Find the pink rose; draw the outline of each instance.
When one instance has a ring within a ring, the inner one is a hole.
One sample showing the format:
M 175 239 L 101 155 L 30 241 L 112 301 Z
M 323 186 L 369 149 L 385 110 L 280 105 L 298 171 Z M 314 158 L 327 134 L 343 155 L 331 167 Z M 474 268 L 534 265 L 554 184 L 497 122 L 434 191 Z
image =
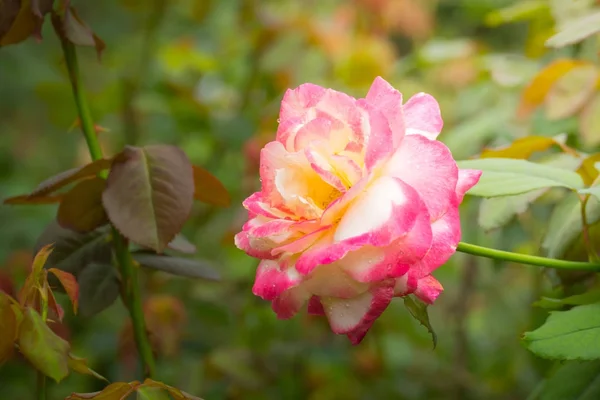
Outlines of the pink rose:
M 422 93 L 415 95 L 403 104 L 402 94 L 378 76 L 364 99 L 356 99 L 340 92 L 307 83 L 286 92 L 282 102 L 276 140 L 267 144 L 260 153 L 260 175 L 263 187 L 242 203 L 249 213 L 249 219 L 235 239 L 236 246 L 260 260 L 252 293 L 270 301 L 278 318 L 290 318 L 308 302 L 308 313 L 327 316 L 333 332 L 347 335 L 353 344 L 359 343 L 375 320 L 386 308 L 392 299 L 413 293 L 427 303 L 432 303 L 444 288 L 430 273 L 447 261 L 454 252 L 461 236 L 458 207 L 466 191 L 477 183 L 482 171 L 459 170 L 448 148 L 436 139 L 443 125 L 438 103 L 432 96 Z

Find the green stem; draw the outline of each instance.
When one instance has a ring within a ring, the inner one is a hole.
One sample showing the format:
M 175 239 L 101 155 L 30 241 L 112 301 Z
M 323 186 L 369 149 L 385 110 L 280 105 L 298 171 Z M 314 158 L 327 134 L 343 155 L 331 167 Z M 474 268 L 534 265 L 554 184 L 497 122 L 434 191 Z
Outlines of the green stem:
M 522 254 L 499 250 L 484 247 L 462 242 L 457 245 L 457 251 L 473 255 L 499 260 L 538 266 L 558 269 L 571 270 L 583 270 L 600 272 L 600 264 L 585 262 L 562 260 Z
M 112 232 L 116 256 L 122 279 L 123 291 L 123 302 L 128 308 L 133 325 L 135 340 L 142 367 L 146 376 L 151 377 L 155 376 L 155 363 L 151 345 L 148 338 L 143 312 L 140 290 L 138 280 L 138 273 L 137 268 L 134 264 L 129 251 L 127 240 L 113 227 Z M 79 115 L 81 127 L 87 143 L 91 157 L 95 160 L 104 157 L 99 143 L 79 73 L 76 51 L 74 45 L 59 35 L 63 49 L 75 100 Z

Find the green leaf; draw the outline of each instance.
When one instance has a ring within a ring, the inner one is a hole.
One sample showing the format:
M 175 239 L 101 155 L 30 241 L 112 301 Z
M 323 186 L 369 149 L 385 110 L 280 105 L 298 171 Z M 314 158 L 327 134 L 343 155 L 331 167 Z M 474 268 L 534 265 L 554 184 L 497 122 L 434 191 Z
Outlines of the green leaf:
M 181 229 L 190 214 L 193 202 L 194 186 L 192 167 L 185 153 L 175 146 L 155 145 L 142 148 L 126 147 L 122 154 L 115 160 L 107 180 L 107 186 L 103 196 L 103 202 L 110 221 L 123 235 L 139 245 L 162 252 Z
M 179 234 L 168 244 L 168 248 L 172 250 L 187 254 L 192 254 L 196 253 L 196 246 L 189 241 L 186 237 L 181 234 Z
M 492 198 L 485 198 L 481 200 L 478 220 L 478 224 L 485 230 L 490 230 L 498 228 L 509 222 L 515 215 L 523 213 L 527 210 L 530 204 L 546 192 L 547 189 L 540 189 L 512 196 L 507 196 Z
M 600 361 L 580 362 L 568 362 L 561 366 L 554 374 L 544 385 L 537 399 L 542 400 L 568 400 L 572 399 L 583 400 L 595 400 L 600 398 Z
M 500 158 L 523 159 L 527 159 L 535 152 L 544 151 L 554 146 L 565 149 L 566 135 L 557 135 L 556 137 L 534 136 L 528 136 L 514 140 L 510 145 L 497 148 L 487 148 L 482 151 L 480 158 Z
M 594 360 L 600 358 L 600 347 L 597 340 L 600 335 L 600 303 L 596 303 L 574 307 L 567 311 L 552 311 L 544 324 L 534 331 L 526 332 L 523 336 L 523 340 L 527 348 L 538 356 L 545 358 L 565 360 Z
M 58 209 L 57 216 L 58 223 L 64 228 L 83 233 L 89 232 L 109 222 L 102 203 L 102 194 L 106 186 L 106 180 L 95 176 L 94 178 L 83 180 L 73 187 L 63 198 Z
M 12 357 L 14 346 L 14 341 L 16 338 L 18 327 L 18 321 L 11 305 L 12 302 L 6 293 L 0 290 L 0 331 L 3 334 L 0 334 L 0 366 L 6 361 Z
M 600 10 L 596 10 L 595 12 L 588 12 L 584 15 L 570 21 L 564 25 L 560 32 L 549 38 L 546 42 L 546 46 L 556 48 L 567 46 L 581 41 L 592 35 L 600 32 Z
M 35 247 L 36 253 L 43 245 L 54 243 L 53 250 L 46 263 L 46 268 L 54 268 L 71 273 L 77 277 L 80 271 L 88 264 L 92 262 L 101 263 L 110 263 L 112 260 L 112 247 L 109 240 L 109 227 L 103 227 L 88 233 L 82 234 L 61 227 L 54 220 L 45 230 L 39 238 Z M 50 284 L 56 285 L 56 282 Z
M 589 194 L 595 196 L 596 198 L 600 198 L 600 186 L 595 186 L 590 188 L 580 189 L 578 192 L 582 194 Z
M 556 81 L 548 93 L 544 101 L 546 116 L 549 120 L 558 120 L 566 118 L 573 115 L 580 110 L 596 90 L 596 84 L 599 74 L 597 67 L 590 63 L 578 66 L 570 70 Z
M 113 265 L 107 264 L 90 263 L 83 269 L 78 278 L 80 290 L 80 297 L 79 299 L 81 316 L 90 317 L 99 313 L 112 305 L 119 295 L 120 291 L 120 282 L 116 271 Z
M 405 306 L 413 317 L 423 325 L 430 333 L 432 337 L 433 344 L 434 350 L 437 344 L 437 336 L 430 322 L 427 309 L 428 305 L 418 299 L 409 295 L 403 297 Z
M 581 202 L 577 196 L 569 195 L 561 201 L 554 209 L 551 215 L 550 220 L 547 226 L 547 232 L 542 243 L 542 247 L 548 252 L 548 257 L 555 258 L 562 257 L 568 247 L 582 231 L 581 208 Z M 586 207 L 586 214 L 588 223 L 592 224 L 596 222 L 600 219 L 600 202 L 595 198 L 590 198 Z
M 87 361 L 83 358 L 78 357 L 72 354 L 69 354 L 68 365 L 70 369 L 77 372 L 81 374 L 93 376 L 98 379 L 109 382 L 107 379 L 93 370 L 87 365 Z
M 542 308 L 549 309 L 559 309 L 567 305 L 582 305 L 600 302 L 600 290 L 593 290 L 581 294 L 569 296 L 565 298 L 559 299 L 552 298 L 546 297 L 540 297 L 542 298 L 532 305 Z
M 513 195 L 524 193 L 538 189 L 552 187 L 564 187 L 574 189 L 583 188 L 584 184 L 580 175 L 573 171 L 518 159 L 496 158 L 481 159 L 458 161 L 458 168 L 483 170 L 483 173 L 478 183 L 473 188 L 469 190 L 468 194 L 477 196 L 490 197 Z
M 165 390 L 176 400 L 203 400 L 195 396 L 189 394 L 179 389 L 165 384 L 165 383 L 157 381 L 147 378 L 142 385 L 138 389 L 138 393 L 141 388 L 159 388 Z M 155 399 L 154 397 L 150 397 L 149 399 Z M 157 399 L 162 399 L 162 397 L 158 397 Z
M 136 392 L 137 396 L 137 399 L 142 400 L 169 400 L 173 399 L 169 396 L 168 392 L 161 388 L 155 387 L 139 387 Z
M 175 257 L 144 252 L 134 252 L 132 255 L 133 259 L 141 265 L 141 266 L 158 270 L 172 274 L 185 277 L 206 279 L 215 281 L 220 279 L 220 275 L 208 262 L 192 259 Z
M 32 365 L 46 375 L 59 382 L 69 374 L 68 361 L 68 356 L 70 347 L 68 343 L 53 332 L 46 324 L 38 313 L 31 308 L 27 308 L 24 313 L 24 317 L 19 330 L 19 336 L 18 340 L 20 352 L 32 363 Z
M 225 207 L 229 206 L 231 202 L 230 196 L 227 190 L 217 178 L 208 171 L 201 167 L 195 165 L 193 166 L 194 188 L 194 199 L 210 204 Z
M 94 176 L 103 170 L 110 168 L 112 163 L 112 159 L 100 159 L 84 166 L 68 170 L 58 174 L 40 183 L 36 189 L 29 194 L 14 197 L 4 200 L 4 204 L 34 204 L 42 199 L 47 199 L 48 195 L 69 184 L 85 178 L 89 178 Z

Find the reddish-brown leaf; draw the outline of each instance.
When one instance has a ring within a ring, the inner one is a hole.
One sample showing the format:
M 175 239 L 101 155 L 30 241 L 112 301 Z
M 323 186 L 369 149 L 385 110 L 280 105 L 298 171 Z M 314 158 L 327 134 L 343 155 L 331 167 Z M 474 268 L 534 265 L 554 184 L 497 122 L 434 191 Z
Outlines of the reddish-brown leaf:
M 194 187 L 194 198 L 199 201 L 219 206 L 226 207 L 230 205 L 231 199 L 227 190 L 219 180 L 207 170 L 199 166 L 193 165 Z
M 165 383 L 157 381 L 147 378 L 140 387 L 146 387 L 161 388 L 168 391 L 170 395 L 174 397 L 175 400 L 203 400 L 200 398 L 192 395 L 180 390 L 180 389 L 167 385 Z
M 78 307 L 79 291 L 79 287 L 77 282 L 74 276 L 67 272 L 54 268 L 49 268 L 48 271 L 52 273 L 57 277 L 71 301 L 73 306 L 73 310 L 76 315 Z
M 136 381 L 130 383 L 120 382 L 113 383 L 105 387 L 102 391 L 90 393 L 73 393 L 64 400 L 95 399 L 94 400 L 125 400 L 129 394 L 133 393 L 140 383 Z
M 46 291 L 48 294 L 48 309 L 52 311 L 59 322 L 62 322 L 62 320 L 64 316 L 64 310 L 61 305 L 57 302 L 53 292 L 49 290 L 49 286 L 46 281 Z
M 114 162 L 107 180 L 107 186 L 103 194 L 104 207 L 112 224 L 125 236 L 137 244 L 162 252 L 181 229 L 191 212 L 194 190 L 194 183 L 192 167 L 185 153 L 175 146 L 163 145 L 155 145 L 142 148 L 127 147 Z
M 94 177 L 82 181 L 76 184 L 70 191 L 65 194 L 57 212 L 57 222 L 64 228 L 83 233 L 89 232 L 109 222 L 102 203 L 102 194 L 106 186 L 106 180 L 99 177 Z
M 41 40 L 41 28 L 44 21 L 44 17 L 52 8 L 53 0 L 32 0 L 28 1 L 14 0 L 4 0 L 0 2 L 0 46 L 18 43 L 25 40 L 31 36 L 35 36 Z
M 14 340 L 16 339 L 18 328 L 18 321 L 11 306 L 12 302 L 8 295 L 0 291 L 0 365 L 12 357 L 14 350 Z
M 62 18 L 62 23 L 60 26 L 60 31 L 64 36 L 68 40 L 75 45 L 95 47 L 99 60 L 106 45 L 80 17 L 77 12 L 73 7 L 67 7 Z M 58 22 L 55 17 L 52 22 L 57 26 Z
M 109 169 L 112 163 L 112 159 L 100 159 L 82 167 L 74 168 L 60 173 L 40 183 L 34 191 L 27 195 L 18 196 L 3 200 L 5 204 L 35 204 L 41 198 L 48 198 L 47 195 L 69 184 L 85 178 L 92 177 L 105 169 Z

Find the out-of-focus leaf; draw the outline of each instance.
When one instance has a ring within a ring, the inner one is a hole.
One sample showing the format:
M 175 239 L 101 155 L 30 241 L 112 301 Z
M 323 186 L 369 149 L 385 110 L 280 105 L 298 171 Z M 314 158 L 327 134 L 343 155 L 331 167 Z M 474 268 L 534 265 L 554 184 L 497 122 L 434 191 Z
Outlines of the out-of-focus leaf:
M 585 105 L 580 115 L 580 136 L 582 141 L 585 146 L 594 147 L 600 144 L 600 94 L 596 94 L 594 98 L 589 103 Z
M 570 243 L 582 232 L 581 209 L 581 202 L 577 196 L 569 195 L 554 208 L 547 226 L 547 232 L 542 243 L 542 247 L 547 250 L 549 258 L 558 258 L 562 256 Z M 586 206 L 586 211 L 588 223 L 592 224 L 596 222 L 600 219 L 600 203 L 594 198 L 590 198 Z
M 595 11 L 587 14 L 565 24 L 559 32 L 546 41 L 546 46 L 556 48 L 567 46 L 581 41 L 592 35 L 600 32 L 600 10 Z
M 77 314 L 79 295 L 79 286 L 74 276 L 67 272 L 54 268 L 49 268 L 48 271 L 54 274 L 60 282 L 72 303 L 74 313 Z
M 54 333 L 46 324 L 38 313 L 31 308 L 27 308 L 24 313 L 24 317 L 19 330 L 19 336 L 18 341 L 20 352 L 39 370 L 56 381 L 59 382 L 69 374 L 68 363 L 68 356 L 70 347 L 68 343 Z
M 106 186 L 106 180 L 98 177 L 84 180 L 78 183 L 68 192 L 64 196 L 57 211 L 57 222 L 64 228 L 73 230 L 82 233 L 89 232 L 109 222 L 102 203 L 102 194 Z
M 193 278 L 198 278 L 212 280 L 220 280 L 220 275 L 208 262 L 192 259 L 175 257 L 144 252 L 134 252 L 132 255 L 134 260 L 142 266 L 170 273 L 175 275 Z
M 564 144 L 566 140 L 566 135 L 561 135 L 553 138 L 552 137 L 536 136 L 528 136 L 517 139 L 509 145 L 499 148 L 488 148 L 483 150 L 479 158 L 501 158 L 526 159 L 530 157 L 533 153 L 546 150 L 553 146 L 558 146 L 561 150 L 569 152 L 574 152 Z
M 14 349 L 14 341 L 17 337 L 18 325 L 18 321 L 11 306 L 12 302 L 8 295 L 1 291 L 0 292 L 0 332 L 3 332 L 0 336 L 0 366 L 6 361 L 12 357 Z
M 208 171 L 201 167 L 195 165 L 193 166 L 194 188 L 194 197 L 196 200 L 215 205 L 225 207 L 229 206 L 231 201 L 230 196 L 227 190 L 217 178 Z
M 88 264 L 92 262 L 101 263 L 110 263 L 112 260 L 112 248 L 108 238 L 109 231 L 108 227 L 99 228 L 91 232 L 83 234 L 79 233 L 60 227 L 57 222 L 51 222 L 39 238 L 35 247 L 36 251 L 46 244 L 53 244 L 53 250 L 46 263 L 46 268 L 54 268 L 71 273 L 77 277 L 80 271 Z
M 545 193 L 547 189 L 540 189 L 512 196 L 506 196 L 491 198 L 485 198 L 481 200 L 478 223 L 484 230 L 491 230 L 502 226 L 509 222 L 514 216 L 525 212 L 531 203 Z
M 524 333 L 523 340 L 526 347 L 538 356 L 545 358 L 565 360 L 594 360 L 600 358 L 600 348 L 597 344 L 597 339 L 600 334 L 600 303 L 596 303 L 574 307 L 567 311 L 552 311 L 544 324 L 536 330 Z
M 190 242 L 186 237 L 179 233 L 168 245 L 169 249 L 188 254 L 192 254 L 196 253 L 196 246 Z
M 559 299 L 543 297 L 532 305 L 542 308 L 549 309 L 559 309 L 566 305 L 582 305 L 600 302 L 600 290 L 593 290 L 581 294 L 569 296 L 565 298 Z
M 113 265 L 107 264 L 90 263 L 83 269 L 79 275 L 78 280 L 80 291 L 80 296 L 79 300 L 81 316 L 90 317 L 102 311 L 112 305 L 119 295 L 120 291 L 120 284 L 118 276 Z
M 108 382 L 108 380 L 104 377 L 93 370 L 87 365 L 87 361 L 83 358 L 78 357 L 72 354 L 69 354 L 68 365 L 70 369 L 77 372 L 81 374 L 90 375 L 95 377 L 98 379 Z
M 545 382 L 539 394 L 535 399 L 544 400 L 564 400 L 568 399 L 587 400 L 594 400 L 600 398 L 600 361 L 594 361 L 582 362 L 572 361 L 564 364 Z
M 554 83 L 547 95 L 545 99 L 545 109 L 546 115 L 549 120 L 556 120 L 566 118 L 574 114 L 581 109 L 595 91 L 597 81 L 599 76 L 599 72 L 596 66 L 592 64 L 585 64 L 576 66 L 568 71 L 558 79 Z
M 547 1 L 543 0 L 524 0 L 507 7 L 492 11 L 486 15 L 485 20 L 486 25 L 493 27 L 508 23 L 512 23 L 520 21 L 533 19 L 542 16 L 549 15 L 549 9 Z
M 139 385 L 139 382 L 135 381 L 130 383 L 120 382 L 113 383 L 105 387 L 102 391 L 90 393 L 73 393 L 64 400 L 79 400 L 83 399 L 106 400 L 123 400 L 128 398 L 127 396 L 134 392 Z
M 141 148 L 127 147 L 112 166 L 103 195 L 103 204 L 110 220 L 122 234 L 137 244 L 162 252 L 181 229 L 191 212 L 194 192 L 194 183 L 192 167 L 185 153 L 175 146 L 163 145 L 154 145 Z
M 185 306 L 179 298 L 169 295 L 153 295 L 146 300 L 144 304 L 144 314 L 146 321 L 147 328 L 156 340 L 156 344 L 160 351 L 160 354 L 169 357 L 173 357 L 178 353 L 187 318 L 186 313 Z
M 81 167 L 75 168 L 65 171 L 46 180 L 39 184 L 38 186 L 34 191 L 27 195 L 23 195 L 10 198 L 4 200 L 4 204 L 35 204 L 36 200 L 48 197 L 47 195 L 69 184 L 85 178 L 92 177 L 101 171 L 110 168 L 112 161 L 111 159 L 101 159 Z
M 2 0 L 0 3 L 0 47 L 21 42 L 33 35 L 41 39 L 41 28 L 44 21 L 44 17 L 52 8 L 53 0 Z
M 487 159 L 466 160 L 457 162 L 460 168 L 482 170 L 483 173 L 478 183 L 467 193 L 474 196 L 491 197 L 513 195 L 524 193 L 538 189 L 552 187 L 565 187 L 573 189 L 578 189 L 584 186 L 581 176 L 575 172 L 564 169 L 522 160 L 502 158 L 485 158 Z
M 405 306 L 413 317 L 422 325 L 428 330 L 432 337 L 433 344 L 434 350 L 437 344 L 437 336 L 430 322 L 427 307 L 429 306 L 418 299 L 409 295 L 403 297 Z
M 543 103 L 554 83 L 572 69 L 578 66 L 585 65 L 585 63 L 581 61 L 569 59 L 558 59 L 549 64 L 537 74 L 524 90 L 521 96 L 517 114 L 519 118 L 526 118 L 532 111 Z

